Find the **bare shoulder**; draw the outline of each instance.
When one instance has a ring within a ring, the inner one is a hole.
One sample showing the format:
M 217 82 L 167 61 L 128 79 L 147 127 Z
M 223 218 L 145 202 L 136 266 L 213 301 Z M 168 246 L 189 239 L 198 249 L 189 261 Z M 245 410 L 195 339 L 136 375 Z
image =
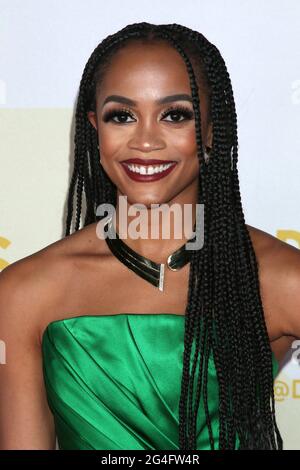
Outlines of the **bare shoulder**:
M 282 335 L 289 335 L 295 337 L 300 337 L 300 250 L 293 246 L 260 229 L 247 225 L 251 240 L 257 257 L 262 295 L 266 309 L 273 318 L 278 329 L 279 334 L 281 330 Z
M 281 272 L 286 278 L 286 275 L 292 275 L 292 277 L 298 274 L 300 259 L 300 250 L 293 246 L 281 240 L 269 233 L 255 227 L 247 225 L 251 240 L 253 244 L 259 263 L 263 267 L 269 267 L 268 275 L 273 273 L 277 275 L 280 273 L 278 271 L 279 267 Z
M 54 303 L 58 296 L 60 291 L 59 287 L 64 280 L 62 273 L 62 269 L 58 269 L 62 262 L 57 250 L 44 248 L 42 253 L 38 252 L 17 261 L 7 266 L 0 274 L 0 325 L 5 329 L 9 323 L 16 325 L 22 325 L 25 335 L 38 345 L 38 327 L 40 319 L 48 305 Z
M 59 315 L 58 306 L 63 306 L 75 265 L 80 270 L 79 260 L 82 253 L 90 253 L 93 243 L 89 243 L 90 238 L 89 233 L 90 227 L 86 228 L 79 231 L 7 266 L 0 274 L 0 325 L 1 343 L 5 345 L 5 363 L 0 368 L 0 449 L 55 449 L 55 429 L 54 420 L 47 401 L 47 396 L 43 379 L 43 367 L 41 345 L 41 326 L 55 315 Z
M 253 244 L 255 249 L 258 253 L 261 256 L 265 254 L 275 253 L 276 251 L 279 255 L 279 251 L 282 256 L 287 256 L 290 254 L 292 257 L 294 253 L 299 253 L 300 251 L 296 248 L 283 241 L 271 234 L 251 225 L 246 224 Z
M 85 261 L 89 260 L 92 254 L 97 254 L 100 259 L 101 254 L 105 254 L 105 243 L 97 238 L 95 232 L 96 224 L 91 224 L 64 238 L 53 243 L 38 251 L 7 266 L 0 274 L 0 323 L 6 321 L 22 323 L 27 330 L 27 333 L 33 336 L 33 340 L 39 343 L 41 326 L 48 321 L 53 320 L 52 316 L 56 314 L 58 308 L 63 309 L 64 301 L 76 274 L 80 272 Z
M 1 340 L 5 346 L 7 358 L 5 366 L 0 369 L 2 387 L 0 389 L 0 448 L 7 449 L 55 449 L 55 434 L 53 417 L 48 406 L 42 371 L 42 359 L 40 337 L 40 326 L 43 319 L 47 317 L 49 310 L 53 308 L 61 297 L 69 275 L 69 264 L 63 254 L 69 252 L 69 245 L 62 241 L 51 245 L 6 267 L 0 274 L 0 324 Z

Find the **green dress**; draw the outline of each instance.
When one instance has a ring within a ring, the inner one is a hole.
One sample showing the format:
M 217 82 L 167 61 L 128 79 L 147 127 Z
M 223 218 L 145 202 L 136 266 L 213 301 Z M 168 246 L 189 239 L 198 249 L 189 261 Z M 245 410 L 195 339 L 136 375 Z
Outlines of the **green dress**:
M 124 314 L 113 315 L 85 315 L 51 322 L 44 331 L 42 344 L 43 370 L 48 403 L 54 417 L 59 449 L 104 450 L 168 450 L 179 449 L 178 435 L 180 384 L 181 386 L 184 328 L 184 315 L 162 313 L 156 314 Z M 211 356 L 208 366 L 208 387 L 209 407 L 216 450 L 218 447 L 218 385 L 214 363 Z M 204 409 L 200 407 L 197 422 L 197 450 L 210 449 L 209 438 Z M 273 353 L 273 367 L 274 377 L 278 372 L 278 364 Z

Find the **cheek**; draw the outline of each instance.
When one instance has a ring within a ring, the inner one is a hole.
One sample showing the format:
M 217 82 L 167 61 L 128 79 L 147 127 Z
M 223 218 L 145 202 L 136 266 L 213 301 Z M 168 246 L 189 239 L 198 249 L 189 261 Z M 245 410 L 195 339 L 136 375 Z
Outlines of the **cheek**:
M 176 154 L 180 157 L 184 170 L 185 179 L 191 180 L 195 178 L 199 173 L 200 168 L 197 153 L 197 145 L 195 131 L 194 127 L 189 129 L 183 134 L 178 133 L 176 141 Z
M 120 152 L 120 151 L 124 145 L 125 137 L 122 132 L 114 132 L 108 127 L 102 126 L 100 125 L 98 133 L 99 149 L 101 157 L 106 158 L 112 157 Z
M 177 153 L 183 159 L 192 159 L 197 157 L 197 148 L 195 132 L 194 128 L 185 130 L 187 131 L 183 133 L 178 133 L 174 139 L 173 138 L 173 143 Z

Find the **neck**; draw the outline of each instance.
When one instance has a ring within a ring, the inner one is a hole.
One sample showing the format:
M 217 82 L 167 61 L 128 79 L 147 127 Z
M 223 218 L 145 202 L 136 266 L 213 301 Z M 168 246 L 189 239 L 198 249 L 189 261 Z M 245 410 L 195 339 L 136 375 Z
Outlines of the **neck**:
M 130 203 L 128 199 L 122 198 L 118 190 L 117 198 L 116 217 L 113 223 L 117 233 L 127 245 L 139 254 L 158 263 L 165 263 L 168 256 L 178 249 L 190 239 L 193 235 L 193 228 L 196 220 L 197 184 L 191 185 L 185 190 L 169 202 L 163 203 L 163 207 L 159 207 L 151 208 L 151 203 L 138 210 L 138 203 Z

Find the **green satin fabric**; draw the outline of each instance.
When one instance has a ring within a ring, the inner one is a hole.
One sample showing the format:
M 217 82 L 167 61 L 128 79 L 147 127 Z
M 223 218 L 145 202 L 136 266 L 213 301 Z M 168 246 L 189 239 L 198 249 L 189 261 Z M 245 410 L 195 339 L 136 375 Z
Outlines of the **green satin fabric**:
M 184 343 L 184 315 L 159 313 L 149 314 L 88 315 L 59 320 L 50 323 L 45 330 L 42 343 L 43 361 L 43 370 L 48 403 L 54 417 L 59 449 L 104 450 L 168 450 L 179 449 L 178 437 L 179 403 Z M 216 450 L 218 447 L 218 383 L 212 355 L 208 364 L 208 387 L 209 407 Z M 204 409 L 200 405 L 197 423 L 197 450 L 210 449 L 209 438 Z M 278 364 L 273 354 L 273 365 L 274 377 L 278 372 Z

